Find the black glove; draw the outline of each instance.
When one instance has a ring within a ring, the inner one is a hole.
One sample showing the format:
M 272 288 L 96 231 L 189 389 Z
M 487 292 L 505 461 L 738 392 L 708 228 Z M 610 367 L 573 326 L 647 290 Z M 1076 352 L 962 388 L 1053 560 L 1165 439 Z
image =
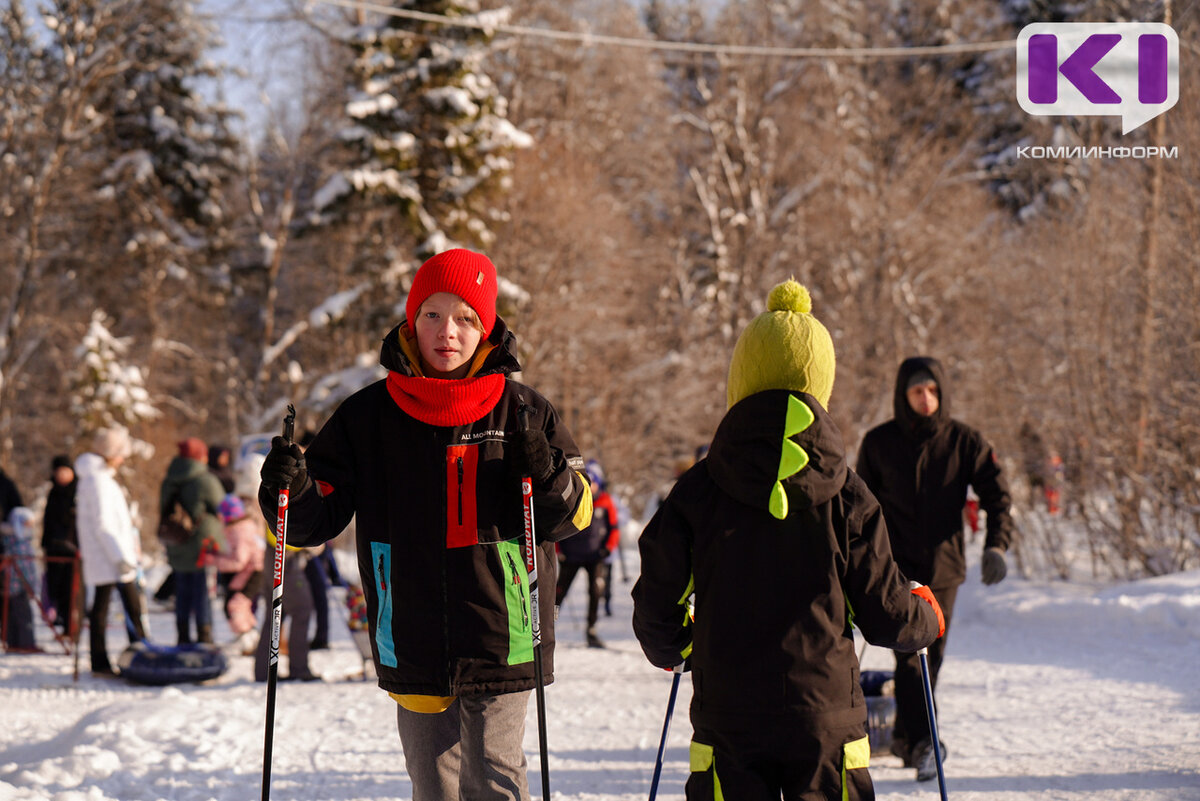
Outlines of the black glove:
M 981 575 L 984 585 L 993 585 L 1003 580 L 1008 572 L 1004 552 L 1001 548 L 993 546 L 985 549 L 981 564 Z
M 530 477 L 535 485 L 543 485 L 554 475 L 554 463 L 553 454 L 544 431 L 537 429 L 517 431 L 513 437 L 513 446 L 510 451 L 510 467 L 513 473 L 521 478 Z
M 296 443 L 291 443 L 282 436 L 275 436 L 271 442 L 271 450 L 267 455 L 260 471 L 260 475 L 264 486 L 273 491 L 287 488 L 298 493 L 305 487 L 308 481 L 304 453 Z
M 663 668 L 666 671 L 674 673 L 685 673 L 691 671 L 691 657 L 690 655 L 684 659 L 684 661 L 673 667 Z

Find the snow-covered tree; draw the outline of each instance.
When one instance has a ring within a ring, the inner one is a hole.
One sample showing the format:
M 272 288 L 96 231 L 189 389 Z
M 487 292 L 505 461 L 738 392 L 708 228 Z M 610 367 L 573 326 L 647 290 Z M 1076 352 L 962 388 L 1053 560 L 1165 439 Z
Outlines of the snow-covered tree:
M 341 134 L 345 160 L 312 197 L 310 222 L 323 225 L 369 209 L 382 212 L 383 224 L 391 228 L 380 237 L 384 252 L 396 243 L 397 227 L 417 237 L 415 255 L 418 260 L 457 244 L 488 247 L 494 240 L 493 226 L 499 221 L 493 193 L 505 188 L 512 166 L 511 151 L 532 145 L 531 137 L 514 126 L 507 118 L 507 101 L 486 69 L 492 33 L 488 28 L 507 20 L 507 8 L 481 12 L 477 0 L 420 0 L 398 4 L 399 9 L 439 15 L 485 28 L 452 26 L 389 15 L 379 25 L 360 27 L 351 44 L 356 54 L 351 75 L 350 98 L 345 108 L 348 124 Z M 405 260 L 408 254 L 389 253 L 386 261 Z
M 106 147 L 97 182 L 97 200 L 106 210 L 118 209 L 110 234 L 136 269 L 135 278 L 153 308 L 181 303 L 205 306 L 217 305 L 229 285 L 226 252 L 230 246 L 230 187 L 239 170 L 238 145 L 229 127 L 232 111 L 207 97 L 221 70 L 205 54 L 215 43 L 215 32 L 199 18 L 188 0 L 138 0 L 114 33 L 112 46 L 120 50 L 128 67 L 113 77 L 97 110 L 111 121 L 103 130 Z M 176 282 L 160 293 L 162 282 Z
M 161 413 L 151 401 L 142 372 L 138 366 L 126 363 L 131 338 L 114 336 L 108 328 L 109 319 L 103 311 L 96 310 L 81 342 L 74 351 L 76 366 L 73 371 L 72 394 L 72 411 L 77 417 L 81 433 L 93 432 L 102 427 L 118 424 L 129 427 L 137 423 L 159 417 Z

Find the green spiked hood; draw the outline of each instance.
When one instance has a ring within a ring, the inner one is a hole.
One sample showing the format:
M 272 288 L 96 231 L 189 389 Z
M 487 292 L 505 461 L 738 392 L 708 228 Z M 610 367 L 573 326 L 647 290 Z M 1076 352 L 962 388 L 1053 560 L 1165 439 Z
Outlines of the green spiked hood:
M 716 431 L 707 460 L 710 474 L 719 486 L 734 498 L 753 507 L 766 509 L 778 519 L 784 519 L 790 511 L 820 505 L 838 493 L 846 481 L 847 471 L 844 448 L 839 430 L 818 401 L 807 393 L 784 390 L 769 390 L 750 395 L 730 408 Z

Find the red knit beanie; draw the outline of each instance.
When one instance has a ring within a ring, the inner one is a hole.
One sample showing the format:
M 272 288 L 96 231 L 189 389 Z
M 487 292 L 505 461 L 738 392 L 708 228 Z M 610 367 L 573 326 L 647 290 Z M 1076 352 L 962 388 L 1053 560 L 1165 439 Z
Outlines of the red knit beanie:
M 191 437 L 182 440 L 178 443 L 179 455 L 185 458 L 192 459 L 207 463 L 208 451 L 207 445 L 200 439 L 195 437 Z
M 459 296 L 477 313 L 484 330 L 484 338 L 490 335 L 496 318 L 496 301 L 498 292 L 496 270 L 493 264 L 485 255 L 459 248 L 445 251 L 430 258 L 419 269 L 414 279 L 406 304 L 406 318 L 410 325 L 415 325 L 415 317 L 422 303 L 431 295 L 440 292 L 448 292 Z

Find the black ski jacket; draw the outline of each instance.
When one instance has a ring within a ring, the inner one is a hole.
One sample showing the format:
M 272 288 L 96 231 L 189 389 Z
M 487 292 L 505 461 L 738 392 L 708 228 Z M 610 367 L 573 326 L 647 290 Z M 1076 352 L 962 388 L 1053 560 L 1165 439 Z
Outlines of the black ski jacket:
M 950 418 L 948 390 L 943 367 L 933 358 L 918 357 L 905 360 L 899 367 L 894 394 L 894 418 L 867 432 L 861 445 L 856 470 L 882 505 L 895 558 L 907 576 L 937 589 L 961 585 L 966 573 L 963 515 L 968 486 L 973 487 L 988 518 L 985 545 L 1008 549 L 1012 539 L 1011 499 L 992 446 L 975 429 Z M 939 408 L 931 418 L 919 416 L 909 405 L 905 393 L 909 378 L 922 368 L 933 375 L 940 389 Z
M 752 395 L 730 408 L 715 434 L 709 455 L 682 475 L 640 537 L 641 576 L 634 588 L 634 630 L 650 663 L 669 669 L 690 657 L 694 688 L 691 715 L 696 728 L 792 732 L 799 727 L 817 737 L 864 736 L 866 715 L 851 624 L 875 645 L 912 652 L 934 641 L 939 627 L 931 605 L 911 594 L 908 581 L 893 562 L 879 505 L 846 464 L 840 433 L 817 400 L 808 394 L 773 389 Z M 808 407 L 816 420 L 790 439 L 807 453 L 809 463 L 777 485 L 788 424 L 798 402 Z M 768 511 L 773 490 L 786 495 L 788 510 L 783 520 Z M 694 623 L 684 607 L 694 591 Z
M 516 410 L 523 403 L 533 407 L 530 424 L 545 431 L 555 458 L 554 476 L 533 491 L 544 682 L 553 681 L 555 542 L 588 526 L 592 502 L 578 448 L 549 401 L 528 387 L 507 378 L 499 401 L 479 421 L 446 428 L 421 422 L 401 409 L 382 380 L 346 398 L 315 437 L 305 454 L 310 481 L 289 501 L 287 545 L 312 546 L 334 538 L 355 518 L 358 562 L 366 598 L 373 657 L 380 687 L 395 694 L 447 696 L 489 694 L 527 690 L 535 686 L 530 613 L 529 581 L 524 558 L 524 513 L 519 479 L 510 473 L 505 454 L 519 423 Z M 489 341 L 496 345 L 478 375 L 508 374 L 520 368 L 512 351 L 514 338 L 498 318 Z M 384 339 L 381 362 L 386 369 L 412 374 L 395 329 Z M 276 519 L 276 496 L 260 488 L 260 505 L 274 530 Z

